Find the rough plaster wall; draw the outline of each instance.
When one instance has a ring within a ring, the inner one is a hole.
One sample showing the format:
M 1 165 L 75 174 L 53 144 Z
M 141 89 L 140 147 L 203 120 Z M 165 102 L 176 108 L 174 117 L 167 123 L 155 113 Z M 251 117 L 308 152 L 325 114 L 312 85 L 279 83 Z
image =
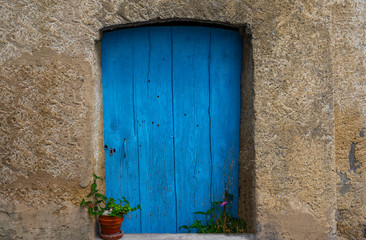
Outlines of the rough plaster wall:
M 335 126 L 337 179 L 337 225 L 338 235 L 347 239 L 366 239 L 366 177 L 365 173 L 366 165 L 366 54 L 366 14 L 365 1 L 361 0 L 353 1 L 338 1 L 333 5 L 332 12 L 332 28 L 331 32 L 332 44 L 332 52 L 334 75 L 334 80 Z
M 257 20 L 260 27 L 253 24 L 253 44 L 255 71 L 255 102 L 256 118 L 255 127 L 257 216 L 259 236 L 264 239 L 330 239 L 335 237 L 335 181 L 334 150 L 332 81 L 329 28 L 330 24 L 329 19 L 330 13 L 322 1 L 277 1 L 272 4 L 257 3 L 262 12 Z
M 97 166 L 97 155 L 93 146 L 98 139 L 92 137 L 95 132 L 94 125 L 98 126 L 98 115 L 92 116 L 98 104 L 94 99 L 98 88 L 93 87 L 100 79 L 95 72 L 97 68 L 95 48 L 93 35 L 81 20 L 82 14 L 73 12 L 79 4 L 75 3 L 50 1 L 2 1 L 0 11 L 0 141 L 0 239 L 92 239 L 94 235 L 93 222 L 86 212 L 80 209 L 78 204 L 87 191 L 87 187 L 90 181 L 93 166 Z M 84 3 L 80 8 L 82 12 Z
M 69 237 L 76 234 L 89 235 L 90 229 L 88 222 L 90 221 L 85 213 L 80 211 L 76 204 L 79 199 L 74 198 L 84 192 L 80 186 L 87 185 L 89 179 L 82 175 L 84 171 L 91 172 L 85 160 L 91 156 L 82 149 L 87 148 L 90 135 L 87 131 L 85 122 L 90 122 L 86 116 L 90 115 L 87 105 L 87 97 L 85 85 L 87 74 L 81 74 L 78 69 L 84 67 L 71 59 L 53 58 L 51 54 L 45 60 L 42 55 L 35 54 L 31 56 L 23 56 L 21 60 L 2 65 L 0 73 L 0 87 L 2 93 L 0 97 L 0 130 L 0 154 L 1 158 L 0 167 L 0 239 L 36 239 Z M 74 224 L 75 219 L 80 223 L 79 227 Z M 79 231 L 80 226 L 84 227 L 83 232 Z
M 92 238 L 93 221 L 76 205 L 85 193 L 93 171 L 103 175 L 103 137 L 101 115 L 101 90 L 98 45 L 94 42 L 101 39 L 100 29 L 121 24 L 178 18 L 203 20 L 243 25 L 248 24 L 252 34 L 253 74 L 250 79 L 255 96 L 247 99 L 254 107 L 243 111 L 255 112 L 249 133 L 253 133 L 250 145 L 256 153 L 248 156 L 241 165 L 248 161 L 255 170 L 252 181 L 256 184 L 254 195 L 241 198 L 241 215 L 255 218 L 259 239 L 332 239 L 335 233 L 336 185 L 337 180 L 334 149 L 334 126 L 337 134 L 337 170 L 350 179 L 350 191 L 338 201 L 338 205 L 356 211 L 351 202 L 356 199 L 361 207 L 361 198 L 357 198 L 356 192 L 365 190 L 364 175 L 358 175 L 366 164 L 361 167 L 362 151 L 361 137 L 355 138 L 365 120 L 365 110 L 359 107 L 355 111 L 354 103 L 364 104 L 364 90 L 357 88 L 364 85 L 364 65 L 353 66 L 351 74 L 343 63 L 354 56 L 362 57 L 362 43 L 356 48 L 352 39 L 365 39 L 361 29 L 351 28 L 354 22 L 362 23 L 362 9 L 356 4 L 358 0 L 345 2 L 349 11 L 338 10 L 343 1 L 245 0 L 212 1 L 192 0 L 150 0 L 130 1 L 116 0 L 22 1 L 4 0 L 0 9 L 0 90 L 1 132 L 0 239 L 69 239 Z M 351 221 L 349 211 L 338 224 L 338 231 L 342 234 L 347 230 L 347 221 Z M 255 199 L 255 216 L 246 213 L 248 204 L 243 199 Z M 347 172 L 349 154 L 355 159 L 356 173 Z M 335 127 L 334 122 L 333 91 L 342 93 L 344 97 L 336 97 Z M 344 127 L 345 131 L 340 131 L 342 119 L 349 119 L 353 127 Z M 359 216 L 356 224 L 363 224 Z M 349 236 L 360 236 L 350 231 Z M 342 45 L 349 47 L 350 53 Z

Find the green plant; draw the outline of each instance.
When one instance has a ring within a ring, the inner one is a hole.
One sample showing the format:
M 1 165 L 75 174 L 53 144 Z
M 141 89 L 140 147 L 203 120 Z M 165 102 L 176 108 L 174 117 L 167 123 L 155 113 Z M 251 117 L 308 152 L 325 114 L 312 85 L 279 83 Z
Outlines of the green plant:
M 116 199 L 109 197 L 107 197 L 99 192 L 97 184 L 97 180 L 103 180 L 95 174 L 93 174 L 94 180 L 91 186 L 91 192 L 85 198 L 92 198 L 92 201 L 87 201 L 83 198 L 80 203 L 80 207 L 84 206 L 88 206 L 89 211 L 92 216 L 97 215 L 104 215 L 120 217 L 141 208 L 139 204 L 135 208 L 130 207 L 129 203 L 125 197 L 122 197 L 122 199 Z
M 194 214 L 200 215 L 204 215 L 206 219 L 205 223 L 203 220 L 196 219 L 190 226 L 184 225 L 179 227 L 179 229 L 186 229 L 189 233 L 195 230 L 199 233 L 243 233 L 247 232 L 247 225 L 245 221 L 241 219 L 233 217 L 230 212 L 233 201 L 234 196 L 231 194 L 229 194 L 229 190 L 232 186 L 233 182 L 233 178 L 231 176 L 232 169 L 235 167 L 234 160 L 232 157 L 233 151 L 234 146 L 230 149 L 229 160 L 230 164 L 228 167 L 227 180 L 225 183 L 225 188 L 223 198 L 225 199 L 222 201 L 216 201 L 211 204 L 211 208 L 204 212 L 194 212 Z M 225 162 L 224 160 L 222 168 L 226 169 Z
M 195 212 L 193 213 L 206 216 L 206 224 L 201 220 L 196 219 L 194 223 L 189 226 L 185 225 L 182 226 L 178 229 L 187 229 L 189 234 L 193 229 L 197 229 L 197 233 L 243 233 L 247 232 L 247 228 L 246 223 L 244 220 L 236 218 L 231 215 L 229 210 L 231 205 L 233 201 L 233 195 L 229 194 L 226 188 L 225 193 L 224 201 L 213 202 L 211 208 L 204 212 Z

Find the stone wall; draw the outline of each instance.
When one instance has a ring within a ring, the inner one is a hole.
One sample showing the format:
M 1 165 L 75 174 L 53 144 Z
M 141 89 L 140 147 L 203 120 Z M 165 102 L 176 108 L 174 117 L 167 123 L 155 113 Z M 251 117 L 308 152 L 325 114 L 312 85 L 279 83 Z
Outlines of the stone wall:
M 365 1 L 357 1 L 339 1 L 332 6 L 332 25 L 331 29 L 332 63 L 334 87 L 335 143 L 337 182 L 337 225 L 338 235 L 347 239 L 366 239 L 366 177 L 365 173 L 366 161 L 366 70 L 366 48 L 365 43 L 366 39 L 365 22 L 366 11 L 365 6 Z
M 0 239 L 94 239 L 94 221 L 77 205 L 88 190 L 93 171 L 102 176 L 104 167 L 100 52 L 99 43 L 104 29 L 118 28 L 128 24 L 140 24 L 176 20 L 205 21 L 233 25 L 245 29 L 243 91 L 251 95 L 243 97 L 242 117 L 244 121 L 241 139 L 241 166 L 248 166 L 250 173 L 240 170 L 241 189 L 240 214 L 246 218 L 260 239 L 333 239 L 338 235 L 346 239 L 364 239 L 366 234 L 366 189 L 364 169 L 366 165 L 366 154 L 365 3 L 361 0 L 298 1 L 290 0 L 232 0 L 222 1 L 206 0 L 136 0 L 132 1 L 116 0 L 64 0 L 20 1 L 6 0 L 1 2 L 0 15 L 0 172 Z M 245 186 L 253 188 L 243 190 Z

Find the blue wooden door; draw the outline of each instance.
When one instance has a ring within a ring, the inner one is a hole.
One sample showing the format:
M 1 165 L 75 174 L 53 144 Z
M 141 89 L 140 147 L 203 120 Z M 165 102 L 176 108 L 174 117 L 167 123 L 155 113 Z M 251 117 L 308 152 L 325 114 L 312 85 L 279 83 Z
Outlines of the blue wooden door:
M 102 42 L 103 108 L 105 151 L 105 171 L 107 195 L 117 198 L 124 196 L 134 205 L 141 204 L 142 210 L 128 214 L 121 228 L 127 233 L 171 233 L 182 232 L 179 226 L 192 224 L 199 216 L 192 214 L 196 211 L 206 211 L 213 201 L 223 200 L 225 185 L 234 197 L 232 213 L 237 216 L 238 206 L 238 166 L 240 109 L 241 39 L 237 31 L 209 27 L 157 26 L 132 28 L 105 33 Z

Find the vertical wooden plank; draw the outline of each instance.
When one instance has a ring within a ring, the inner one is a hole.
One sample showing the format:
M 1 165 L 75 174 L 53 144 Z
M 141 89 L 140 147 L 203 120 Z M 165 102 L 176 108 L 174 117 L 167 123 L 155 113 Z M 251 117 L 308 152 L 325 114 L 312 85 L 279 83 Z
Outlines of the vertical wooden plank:
M 177 204 L 177 226 L 190 225 L 198 218 L 205 221 L 205 217 L 201 215 L 196 215 L 192 212 L 201 211 L 206 211 L 211 205 L 210 192 L 211 179 L 210 172 L 210 142 L 209 133 L 210 129 L 209 120 L 209 68 L 208 70 L 210 35 L 209 28 L 203 27 L 173 27 L 172 37 L 173 47 L 173 71 L 174 113 L 175 126 L 174 130 L 175 142 L 176 178 Z M 178 232 L 186 232 L 182 230 Z
M 149 48 L 148 63 L 147 78 L 136 79 L 136 106 L 138 119 L 138 126 L 140 166 L 141 198 L 142 208 L 141 215 L 142 231 L 145 233 L 176 233 L 176 203 L 175 194 L 173 134 L 172 103 L 171 72 L 171 34 L 170 27 L 154 27 L 152 31 L 148 27 L 143 29 L 148 33 Z
M 111 157 L 106 150 L 105 159 L 105 169 L 107 196 L 117 198 L 126 197 L 132 205 L 140 204 L 139 191 L 139 174 L 138 170 L 139 166 L 137 144 L 137 134 L 134 119 L 134 60 L 134 52 L 138 29 L 126 29 L 128 30 L 111 32 L 103 34 L 102 48 L 103 110 L 105 145 L 116 150 Z M 140 212 L 137 211 L 126 216 L 121 228 L 127 233 L 136 233 L 141 232 L 140 225 Z
M 240 85 L 241 63 L 241 38 L 237 31 L 213 28 L 211 30 L 211 51 L 210 74 L 210 88 L 211 94 L 210 98 L 211 114 L 211 138 L 212 160 L 213 168 L 212 173 L 213 177 L 212 192 L 214 196 L 214 200 L 223 200 L 225 185 L 226 182 L 230 190 L 229 192 L 234 195 L 234 202 L 232 212 L 237 217 L 238 195 L 238 165 L 239 143 L 240 121 Z

